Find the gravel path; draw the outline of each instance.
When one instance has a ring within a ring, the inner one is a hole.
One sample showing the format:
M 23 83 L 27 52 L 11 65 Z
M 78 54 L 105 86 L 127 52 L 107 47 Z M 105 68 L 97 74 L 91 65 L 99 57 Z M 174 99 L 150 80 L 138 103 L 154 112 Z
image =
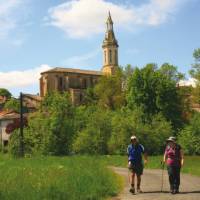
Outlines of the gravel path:
M 181 174 L 181 180 L 180 193 L 175 195 L 172 195 L 169 191 L 169 187 L 167 171 L 166 170 L 164 171 L 163 182 L 163 190 L 161 193 L 161 183 L 162 171 L 160 170 L 154 170 L 146 169 L 144 170 L 144 174 L 142 177 L 142 181 L 141 188 L 144 192 L 141 194 L 132 195 L 129 191 L 130 187 L 128 177 L 128 171 L 126 168 L 112 167 L 113 170 L 118 174 L 124 177 L 125 181 L 125 187 L 121 194 L 117 197 L 113 198 L 113 200 L 200 200 L 200 177 L 198 177 L 186 174 Z

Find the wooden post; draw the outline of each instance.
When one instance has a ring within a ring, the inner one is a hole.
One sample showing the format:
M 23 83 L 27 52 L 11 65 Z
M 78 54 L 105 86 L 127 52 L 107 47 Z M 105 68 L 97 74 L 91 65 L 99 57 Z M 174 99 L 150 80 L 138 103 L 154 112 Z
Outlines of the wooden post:
M 20 139 L 19 137 L 20 141 L 20 156 L 23 157 L 24 155 L 24 142 L 23 129 L 23 125 L 24 127 L 23 122 L 23 95 L 21 91 L 20 96 Z

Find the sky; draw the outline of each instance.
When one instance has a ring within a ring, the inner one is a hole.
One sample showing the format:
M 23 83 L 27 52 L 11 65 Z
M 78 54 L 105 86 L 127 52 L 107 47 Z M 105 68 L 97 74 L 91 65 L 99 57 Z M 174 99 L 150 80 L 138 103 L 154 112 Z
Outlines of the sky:
M 148 63 L 157 63 L 159 66 L 166 62 L 177 66 L 179 71 L 186 74 L 189 79 L 188 72 L 194 62 L 192 54 L 195 48 L 200 48 L 200 28 L 199 24 L 200 16 L 200 0 L 41 0 L 0 0 L 0 88 L 7 88 L 14 96 L 18 96 L 19 92 L 30 93 L 35 94 L 39 93 L 39 78 L 41 72 L 56 67 L 60 67 L 96 70 L 101 70 L 102 66 L 102 44 L 105 34 L 105 22 L 110 10 L 114 25 L 115 35 L 119 44 L 119 63 L 122 67 L 130 64 L 133 66 L 143 67 Z

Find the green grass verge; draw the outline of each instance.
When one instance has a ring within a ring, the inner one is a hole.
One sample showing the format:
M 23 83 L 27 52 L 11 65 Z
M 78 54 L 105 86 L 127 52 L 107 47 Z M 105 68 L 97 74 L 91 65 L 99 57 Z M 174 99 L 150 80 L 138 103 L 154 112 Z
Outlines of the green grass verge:
M 184 165 L 182 169 L 183 174 L 184 173 L 188 173 L 194 175 L 200 176 L 200 156 L 185 156 L 185 160 Z M 122 167 L 127 167 L 127 156 L 104 156 L 100 158 L 108 165 L 110 165 Z M 162 156 L 150 156 L 148 159 L 148 164 L 144 167 L 151 169 L 160 169 L 161 167 Z
M 107 167 L 101 159 L 95 159 L 95 157 L 80 156 L 68 157 L 42 157 L 36 158 L 14 159 L 7 156 L 0 156 L 0 200 L 53 200 L 57 199 L 62 200 L 96 200 L 105 199 L 118 193 L 121 186 L 121 179 L 110 170 Z

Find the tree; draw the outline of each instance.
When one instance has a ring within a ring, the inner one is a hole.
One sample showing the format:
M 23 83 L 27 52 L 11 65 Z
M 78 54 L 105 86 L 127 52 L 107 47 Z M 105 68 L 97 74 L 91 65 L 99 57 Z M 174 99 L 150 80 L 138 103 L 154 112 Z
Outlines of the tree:
M 46 96 L 42 103 L 40 110 L 30 115 L 28 121 L 28 127 L 24 129 L 24 137 L 25 153 L 31 153 L 42 154 L 49 155 L 47 154 L 56 155 L 65 155 L 71 153 L 71 146 L 73 138 L 74 132 L 74 126 L 73 122 L 74 118 L 74 109 L 71 104 L 71 101 L 67 93 L 62 94 L 55 92 Z M 11 141 L 11 144 L 15 145 L 16 143 Z M 11 146 L 11 149 L 16 149 L 15 147 Z
M 176 84 L 179 78 L 176 78 L 178 75 L 176 68 L 167 64 L 163 65 L 159 70 L 156 64 L 147 64 L 144 68 L 140 69 L 136 67 L 133 73 L 129 80 L 128 85 L 127 93 L 126 95 L 128 107 L 132 109 L 139 107 L 143 110 L 145 114 L 145 118 L 147 118 L 143 120 L 151 121 L 152 116 L 156 114 L 161 113 L 168 121 L 172 122 L 172 125 L 176 128 L 182 127 L 181 120 L 182 115 L 180 103 L 181 101 L 179 94 L 178 95 Z
M 8 90 L 4 88 L 0 88 L 0 96 L 3 96 L 7 98 L 7 99 L 11 98 L 12 95 L 11 94 Z
M 110 137 L 111 131 L 111 123 L 112 113 L 110 110 L 106 110 L 106 111 L 100 108 L 96 108 L 96 111 L 89 115 L 88 119 L 89 119 L 87 124 L 85 128 L 84 128 L 80 131 L 75 139 L 73 144 L 73 148 L 74 152 L 78 153 L 97 154 L 108 154 L 108 148 L 107 144 Z
M 118 69 L 115 75 L 111 76 L 102 76 L 98 84 L 95 86 L 94 90 L 96 95 L 98 99 L 98 103 L 101 107 L 106 108 L 113 110 L 119 108 L 125 104 L 125 97 L 122 88 L 123 75 L 121 69 Z
M 190 70 L 190 74 L 195 80 L 196 78 L 196 86 L 193 90 L 193 95 L 194 99 L 193 97 L 195 103 L 200 104 L 200 48 L 196 49 L 195 49 L 193 53 L 193 56 L 195 60 L 195 62 L 192 66 L 192 69 Z
M 166 119 L 160 114 L 156 115 L 152 117 L 152 121 L 148 123 L 143 121 L 144 113 L 139 109 L 133 110 L 129 110 L 125 109 L 117 112 L 113 115 L 112 122 L 112 132 L 111 137 L 108 144 L 109 148 L 109 152 L 112 154 L 121 154 L 125 155 L 127 147 L 130 142 L 131 135 L 137 135 L 139 142 L 143 144 L 148 154 L 153 155 L 151 154 L 158 155 L 163 153 L 166 138 L 172 133 L 172 128 L 170 123 L 166 121 Z
M 20 104 L 19 100 L 14 98 L 11 98 L 5 103 L 4 108 L 5 109 L 11 110 L 16 112 L 20 112 Z
M 200 113 L 195 113 L 195 114 L 191 120 L 188 126 L 187 124 L 182 131 L 181 131 L 179 136 L 178 139 L 179 142 L 183 148 L 185 153 L 188 154 L 196 154 L 200 155 L 200 139 L 199 141 L 200 135 Z
M 199 81 L 200 81 L 200 48 L 196 49 L 195 49 L 193 53 L 193 56 L 195 60 L 195 62 L 192 66 L 192 70 L 190 70 L 190 72 L 191 76 Z

